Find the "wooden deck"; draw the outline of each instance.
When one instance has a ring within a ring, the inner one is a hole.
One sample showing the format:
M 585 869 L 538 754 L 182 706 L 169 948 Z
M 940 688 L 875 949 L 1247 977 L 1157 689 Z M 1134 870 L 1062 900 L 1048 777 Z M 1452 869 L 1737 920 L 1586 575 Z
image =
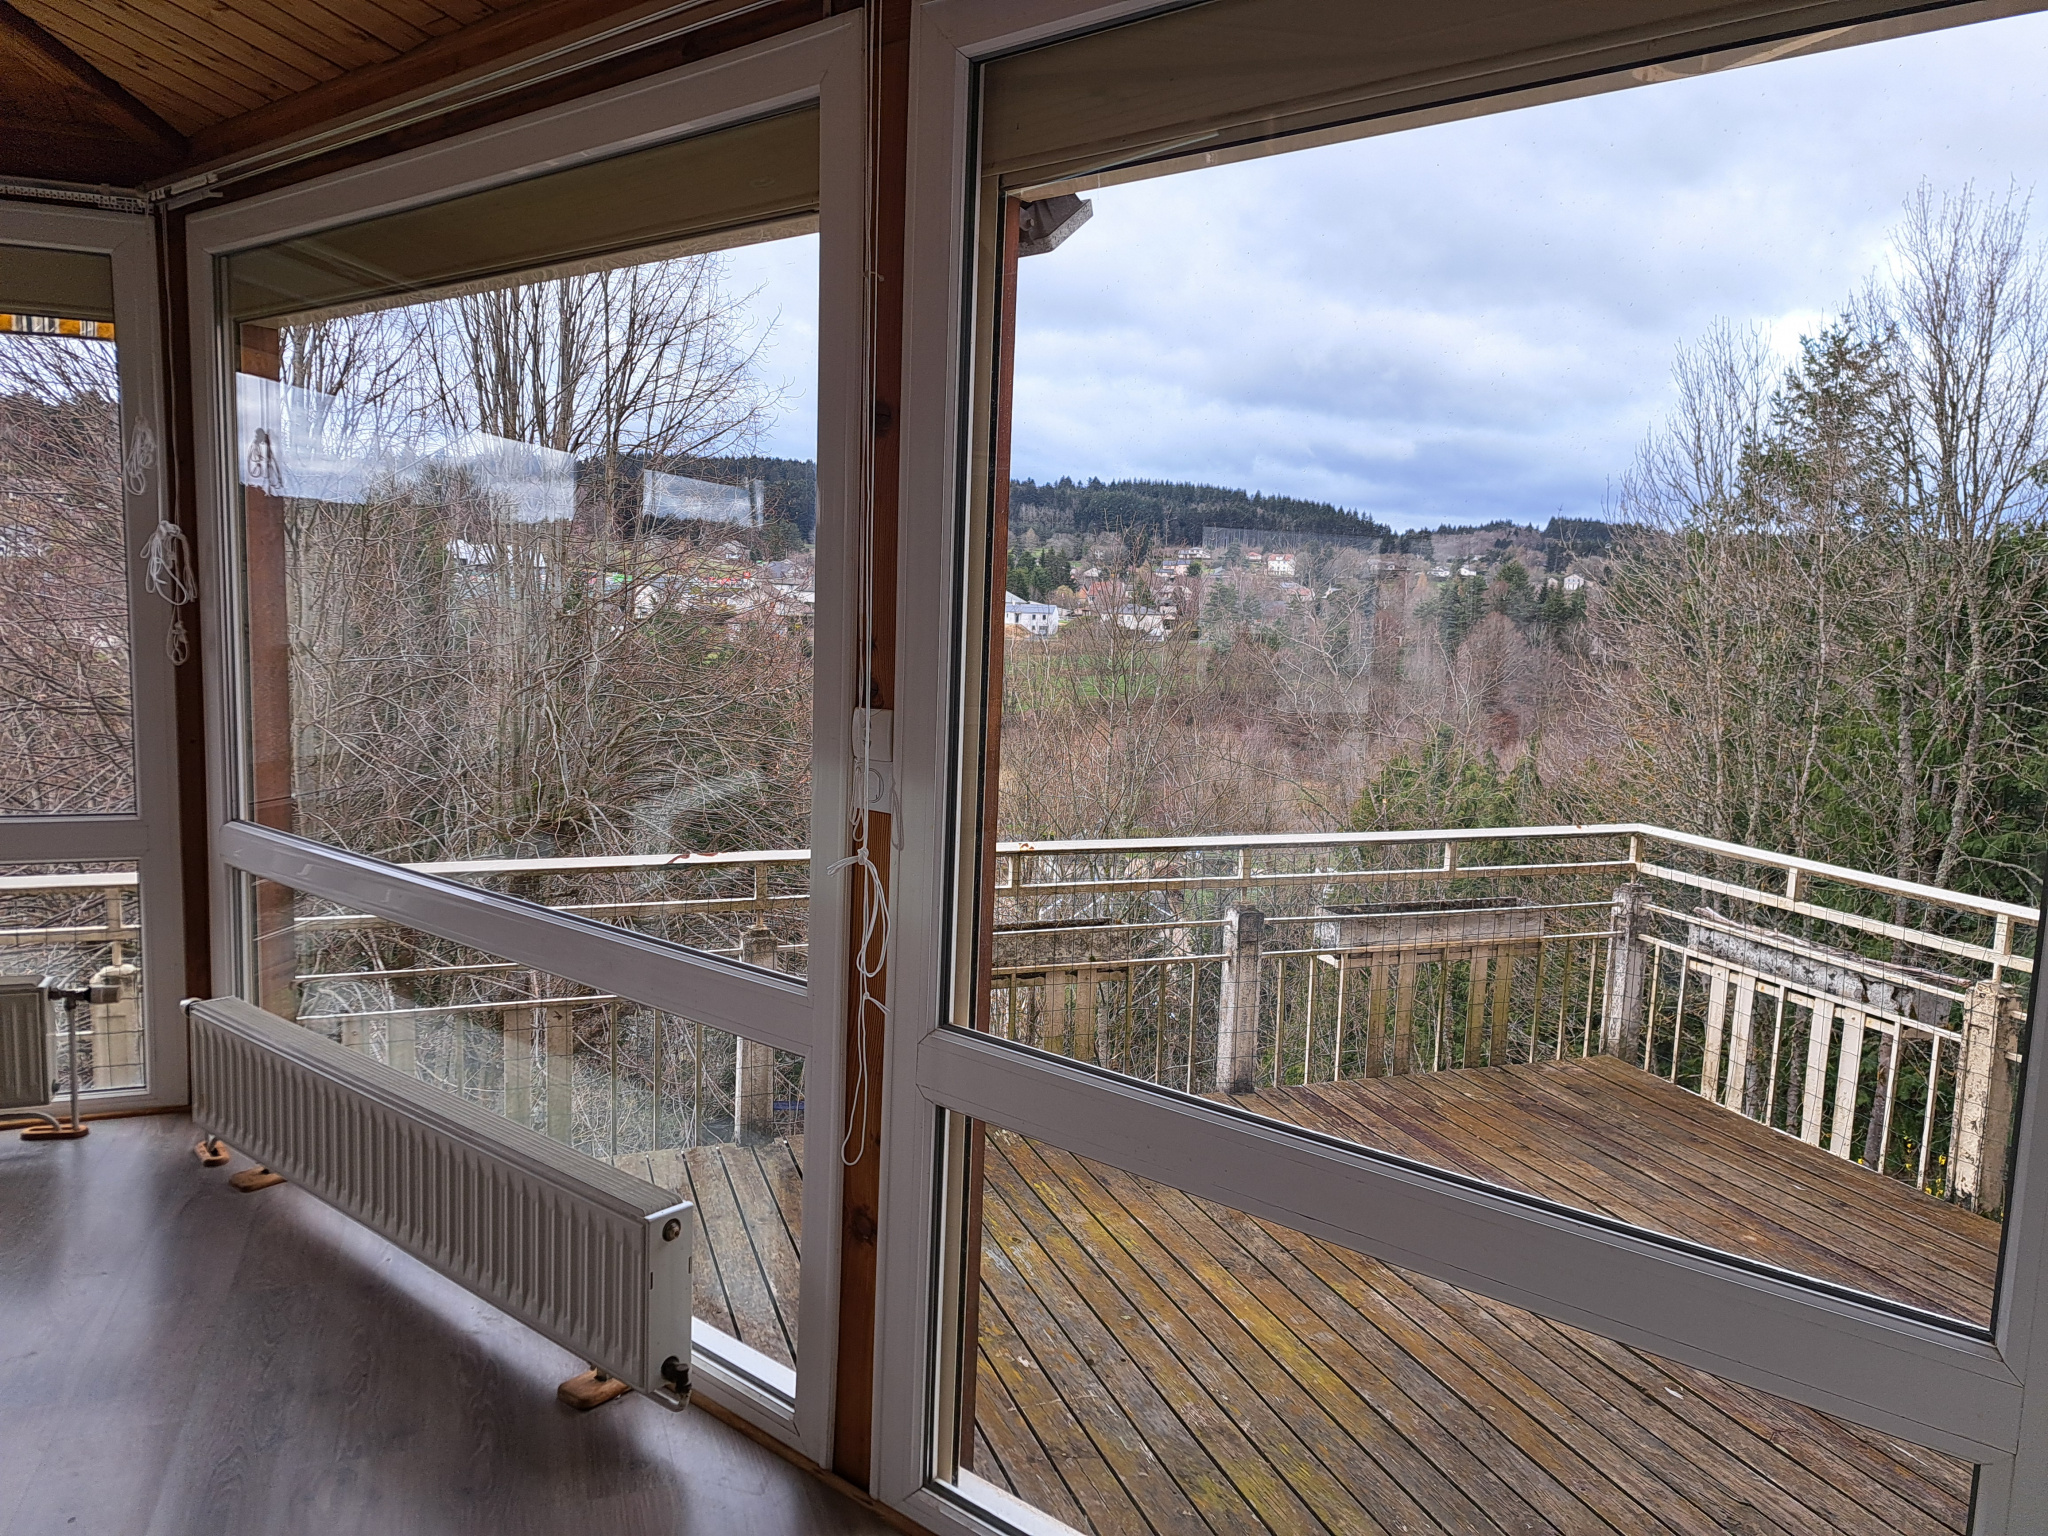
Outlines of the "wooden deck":
M 1534 1532 L 1764 1536 L 1962 1531 L 1968 1514 L 1969 1466 L 1026 1140 L 994 1131 L 988 1154 L 974 1474 L 1083 1530 L 1101 1533 L 1314 1532 Z M 1266 1113 L 1811 1273 L 1968 1316 L 1988 1315 L 1998 1227 L 1746 1121 L 1613 1060 L 1597 1059 L 1266 1091 L 1239 1100 Z M 778 1359 L 793 1360 L 802 1142 L 701 1148 L 680 1154 L 673 1184 L 699 1204 L 698 1316 Z
M 1084 1530 L 1099 1532 L 1580 1532 L 1759 1536 L 1962 1531 L 1968 1518 L 1969 1466 L 1014 1136 L 996 1132 L 988 1147 L 975 1474 Z M 1854 1283 L 1904 1274 L 1927 1295 L 1988 1297 L 1997 1228 L 1753 1125 L 1616 1062 L 1594 1062 L 1441 1073 L 1252 1096 L 1263 1109 L 1512 1184 Z
M 2000 1225 L 1718 1107 L 1611 1056 L 1493 1069 L 1465 1069 L 1265 1091 L 1234 1100 L 1263 1114 L 1857 1289 L 1989 1326 Z
M 694 1316 L 784 1366 L 794 1369 L 797 1345 L 801 1225 L 803 1137 L 788 1137 L 757 1145 L 721 1144 L 619 1157 L 618 1165 L 694 1202 L 697 1225 L 693 1255 Z

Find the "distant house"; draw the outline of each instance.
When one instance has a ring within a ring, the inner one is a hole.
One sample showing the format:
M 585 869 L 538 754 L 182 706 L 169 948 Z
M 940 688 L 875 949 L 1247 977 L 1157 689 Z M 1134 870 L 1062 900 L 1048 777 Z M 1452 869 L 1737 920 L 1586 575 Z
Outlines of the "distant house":
M 1169 615 L 1158 609 L 1135 606 L 1124 606 L 1113 609 L 1105 617 L 1113 617 L 1121 627 L 1133 630 L 1150 639 L 1164 639 Z
M 1265 562 L 1268 572 L 1272 574 L 1292 577 L 1295 573 L 1295 561 L 1291 555 L 1283 554 L 1273 554 L 1266 557 Z
M 1563 579 L 1563 588 L 1567 593 L 1579 591 L 1587 585 L 1585 576 L 1574 573 L 1569 573 Z
M 1056 633 L 1061 623 L 1067 616 L 1067 611 L 1056 605 L 1028 601 L 1015 594 L 1005 593 L 1005 624 L 1036 637 L 1048 637 Z

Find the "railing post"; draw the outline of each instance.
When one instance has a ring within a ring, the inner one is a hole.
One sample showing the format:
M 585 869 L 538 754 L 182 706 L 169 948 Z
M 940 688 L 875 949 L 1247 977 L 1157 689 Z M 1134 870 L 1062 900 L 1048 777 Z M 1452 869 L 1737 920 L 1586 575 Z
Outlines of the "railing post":
M 775 1133 L 774 1089 L 773 1085 L 774 1053 L 771 1046 L 736 1036 L 735 1118 L 737 1136 L 744 1142 L 772 1141 Z M 772 930 L 758 925 L 746 934 L 744 949 L 746 963 L 763 969 L 776 970 L 776 940 Z
M 1986 981 L 1973 984 L 1966 995 L 1949 1182 L 1950 1195 L 1981 1214 L 1994 1214 L 2003 1210 L 2012 1103 L 2012 1075 L 2008 1054 L 2017 1048 L 2018 993 L 2009 983 Z
M 531 1008 L 509 1007 L 501 1011 L 499 1023 L 502 1038 L 501 1075 L 501 1110 L 508 1119 L 530 1129 L 532 1120 L 532 1096 L 534 1012 Z
M 1231 907 L 1226 913 L 1222 930 L 1223 962 L 1217 1038 L 1217 1086 L 1220 1091 L 1235 1093 L 1251 1092 L 1256 1082 L 1264 914 L 1257 909 Z
M 1068 1053 L 1074 1060 L 1097 1061 L 1099 1052 L 1098 1009 L 1098 972 L 1091 966 L 1081 966 L 1073 972 L 1075 995 L 1072 1017 L 1073 1022 Z
M 1601 1024 L 1601 1051 L 1630 1061 L 1640 1057 L 1644 983 L 1648 967 L 1648 947 L 1641 939 L 1648 921 L 1649 891 L 1640 882 L 1630 882 L 1615 891 L 1610 931 L 1608 967 Z
M 91 1046 L 91 1084 L 96 1088 L 117 1088 L 137 1086 L 140 1080 L 141 1054 L 136 992 L 137 967 L 117 962 L 94 973 L 90 979 L 89 1026 Z
M 574 1033 L 572 1007 L 556 1004 L 542 1010 L 546 1072 L 545 1106 L 546 1134 L 557 1141 L 569 1144 L 572 1134 Z

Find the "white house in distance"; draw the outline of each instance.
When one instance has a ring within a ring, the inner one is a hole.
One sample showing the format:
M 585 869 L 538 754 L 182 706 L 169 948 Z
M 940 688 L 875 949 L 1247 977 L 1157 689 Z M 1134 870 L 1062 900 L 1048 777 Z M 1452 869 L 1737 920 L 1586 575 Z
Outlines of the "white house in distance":
M 1017 628 L 1032 636 L 1048 637 L 1056 633 L 1060 625 L 1067 616 L 1067 611 L 1056 605 L 1032 602 L 1013 593 L 1005 593 L 1005 625 Z

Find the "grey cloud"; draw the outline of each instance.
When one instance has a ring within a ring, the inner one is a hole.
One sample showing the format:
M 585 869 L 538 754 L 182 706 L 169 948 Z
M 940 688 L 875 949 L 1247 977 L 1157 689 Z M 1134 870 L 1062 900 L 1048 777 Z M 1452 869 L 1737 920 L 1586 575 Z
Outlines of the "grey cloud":
M 1489 507 L 1496 516 L 1594 512 L 1647 429 L 1668 407 L 1672 352 L 1720 316 L 1766 324 L 1787 345 L 1835 310 L 1882 257 L 1884 234 L 1923 175 L 1939 187 L 2033 185 L 2046 161 L 2039 80 L 2048 61 L 2048 21 L 2030 16 L 1096 192 L 1094 221 L 1056 254 L 1025 264 L 1020 306 L 1017 472 L 1200 479 L 1335 500 L 1410 525 Z

